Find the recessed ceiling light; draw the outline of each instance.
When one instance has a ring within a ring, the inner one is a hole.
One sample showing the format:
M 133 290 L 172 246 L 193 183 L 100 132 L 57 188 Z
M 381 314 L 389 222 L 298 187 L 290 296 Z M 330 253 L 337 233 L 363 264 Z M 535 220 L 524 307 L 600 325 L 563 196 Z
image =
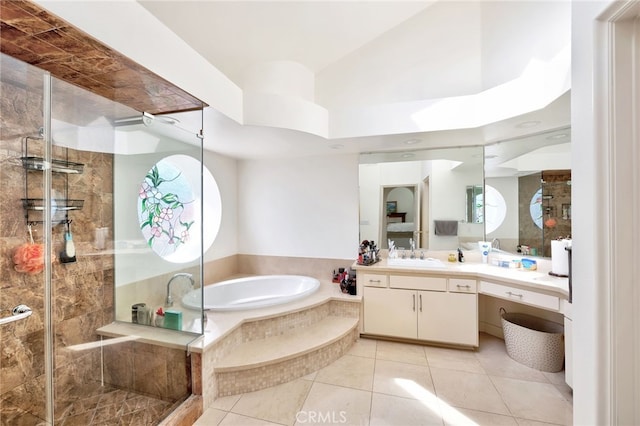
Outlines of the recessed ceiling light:
M 567 133 L 560 133 L 558 134 L 552 135 L 547 137 L 546 139 L 549 140 L 556 140 L 563 139 L 569 136 Z
M 541 124 L 541 121 L 526 121 L 516 125 L 515 127 L 520 128 L 530 128 L 535 127 Z
M 403 143 L 407 145 L 413 145 L 421 142 L 421 139 L 417 139 L 415 138 L 413 139 L 409 139 L 404 141 Z
M 411 158 L 415 156 L 415 154 L 413 153 L 403 153 L 401 156 L 401 158 Z
M 344 145 L 340 144 L 334 144 L 329 146 L 331 147 L 329 148 L 337 150 L 340 149 L 344 148 Z

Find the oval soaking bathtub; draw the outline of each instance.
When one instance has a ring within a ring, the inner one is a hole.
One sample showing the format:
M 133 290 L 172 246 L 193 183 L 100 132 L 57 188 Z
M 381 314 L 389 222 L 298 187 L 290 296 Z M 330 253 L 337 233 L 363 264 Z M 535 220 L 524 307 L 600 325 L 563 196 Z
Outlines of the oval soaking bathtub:
M 282 304 L 305 297 L 317 291 L 320 285 L 319 280 L 310 277 L 294 275 L 268 275 L 264 276 L 255 276 L 229 280 L 212 285 L 204 286 L 204 309 L 214 311 L 246 310 Z M 201 306 L 201 289 L 195 289 L 187 293 L 182 299 L 182 304 L 188 308 L 199 310 Z

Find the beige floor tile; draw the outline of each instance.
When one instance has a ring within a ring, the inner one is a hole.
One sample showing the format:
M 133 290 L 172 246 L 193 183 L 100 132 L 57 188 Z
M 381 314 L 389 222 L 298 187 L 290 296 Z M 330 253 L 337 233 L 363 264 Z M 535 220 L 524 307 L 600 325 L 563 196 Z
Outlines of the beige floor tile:
M 300 378 L 302 379 L 307 380 L 314 381 L 317 375 L 317 371 L 315 371 L 302 377 Z
M 330 384 L 371 391 L 373 385 L 374 365 L 375 359 L 346 355 L 318 371 L 315 381 Z
M 544 372 L 545 377 L 556 387 L 567 401 L 571 403 L 573 402 L 573 391 L 571 387 L 566 383 L 565 378 L 565 372 L 563 369 L 561 372 L 553 373 Z
M 291 425 L 295 423 L 296 415 L 302 406 L 312 385 L 311 381 L 300 379 L 258 391 L 244 394 L 234 406 L 231 412 L 275 423 Z
M 280 426 L 276 423 L 273 423 L 266 421 L 245 416 L 232 413 L 228 413 L 219 425 L 220 426 Z
M 443 425 L 439 404 L 437 398 L 432 393 L 427 392 L 421 400 L 403 398 L 396 396 L 373 393 L 371 405 L 371 415 L 370 426 L 385 425 L 419 426 L 428 425 Z
M 479 346 L 478 351 L 481 352 L 490 351 L 501 352 L 506 353 L 506 348 L 504 340 L 502 339 L 486 333 L 479 333 Z
M 438 368 L 449 369 L 481 374 L 485 373 L 478 359 L 473 351 L 466 350 L 432 347 L 425 347 L 425 351 L 429 366 Z
M 500 395 L 487 375 L 451 370 L 435 368 L 431 368 L 432 378 L 437 396 L 446 403 L 454 407 L 458 407 L 499 414 L 511 415 Z
M 202 415 L 194 424 L 193 426 L 216 426 L 220 424 L 220 423 L 227 414 L 228 412 L 214 408 L 208 408 Z
M 506 352 L 492 351 L 482 351 L 475 354 L 482 367 L 488 375 L 495 376 L 547 383 L 549 382 L 545 375 L 540 371 L 521 364 L 509 357 Z
M 433 394 L 434 390 L 429 368 L 424 366 L 403 363 L 395 361 L 377 360 L 375 366 L 373 391 L 379 393 L 417 399 L 426 391 Z
M 489 413 L 481 411 L 450 407 L 445 406 L 442 408 L 445 425 L 450 426 L 518 426 L 516 419 L 510 416 Z
M 375 358 L 376 354 L 377 341 L 373 339 L 363 338 L 358 338 L 354 344 L 347 354 L 349 355 L 360 356 L 370 358 Z
M 512 414 L 517 418 L 533 420 L 558 424 L 568 425 L 572 424 L 572 406 L 552 384 L 519 380 L 501 377 L 491 377 L 492 380 Z
M 362 425 L 368 425 L 371 406 L 371 392 L 315 382 L 312 387 L 302 408 L 297 415 L 297 420 L 296 425 L 321 424 Z
M 552 423 L 533 421 L 534 420 L 520 419 L 516 419 L 516 422 L 517 420 L 519 426 L 559 426 Z
M 427 360 L 424 350 L 424 346 L 420 345 L 383 341 L 379 341 L 377 345 L 376 355 L 376 359 L 381 359 L 401 362 L 419 365 L 427 365 Z
M 219 409 L 225 411 L 230 411 L 237 402 L 240 399 L 241 395 L 233 395 L 229 396 L 221 397 L 215 399 L 211 407 Z

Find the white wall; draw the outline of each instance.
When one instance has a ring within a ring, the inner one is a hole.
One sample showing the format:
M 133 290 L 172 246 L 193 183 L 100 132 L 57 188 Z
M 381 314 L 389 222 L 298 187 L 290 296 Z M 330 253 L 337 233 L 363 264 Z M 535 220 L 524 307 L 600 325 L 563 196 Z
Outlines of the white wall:
M 330 109 L 346 106 L 384 104 L 471 94 L 481 91 L 481 41 L 480 2 L 450 2 L 446 1 L 433 4 L 398 27 L 391 30 L 351 54 L 321 70 L 316 77 L 316 100 L 322 105 Z
M 359 242 L 358 236 L 358 155 L 351 154 L 297 159 L 293 161 L 271 160 L 247 160 L 238 162 L 238 251 L 243 254 L 344 259 L 356 259 Z
M 579 1 L 572 3 L 572 96 L 571 104 L 572 120 L 572 219 L 573 257 L 572 261 L 573 285 L 573 336 L 574 370 L 573 419 L 575 424 L 611 424 L 610 409 L 610 370 L 612 366 L 608 354 L 609 313 L 607 312 L 611 288 L 606 276 L 610 261 L 603 251 L 610 225 L 606 221 L 608 190 L 604 177 L 607 171 L 604 129 L 600 127 L 607 98 L 603 96 L 598 85 L 606 81 L 606 59 L 597 55 L 596 47 L 606 39 L 606 28 L 601 24 L 597 25 L 597 18 L 613 1 Z M 632 398 L 632 395 L 617 395 L 618 398 Z M 637 371 L 627 373 L 638 375 Z
M 448 160 L 434 160 L 429 180 L 430 186 L 430 217 L 429 248 L 435 250 L 456 249 L 459 245 L 459 238 L 469 239 L 476 235 L 476 241 L 483 238 L 483 227 L 477 224 L 461 223 L 465 220 L 466 204 L 466 186 L 481 184 L 482 177 L 476 172 L 469 173 L 451 168 L 453 163 Z M 460 220 L 458 227 L 458 236 L 439 236 L 432 232 L 434 220 Z
M 571 27 L 567 24 L 570 20 L 572 1 L 487 1 L 481 2 L 482 30 L 482 68 L 483 88 L 487 89 L 519 77 L 529 68 L 550 60 L 571 44 Z
M 203 162 L 215 179 L 220 192 L 222 206 L 222 219 L 219 232 L 211 247 L 205 254 L 204 262 L 222 258 L 236 254 L 238 251 L 238 197 L 237 160 L 208 151 L 204 151 Z M 205 211 L 204 221 L 208 219 Z M 206 197 L 207 189 L 205 186 L 204 191 Z

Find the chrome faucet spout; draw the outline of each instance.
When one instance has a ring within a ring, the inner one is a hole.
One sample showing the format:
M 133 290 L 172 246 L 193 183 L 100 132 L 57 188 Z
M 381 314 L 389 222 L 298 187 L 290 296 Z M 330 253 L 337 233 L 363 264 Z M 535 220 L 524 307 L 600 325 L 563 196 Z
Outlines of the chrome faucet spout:
M 173 300 L 171 294 L 171 283 L 177 278 L 183 277 L 188 279 L 190 281 L 190 285 L 193 287 L 195 286 L 195 282 L 191 273 L 178 273 L 174 275 L 173 275 L 171 279 L 168 281 L 167 286 L 166 298 L 165 302 L 165 306 L 170 307 L 174 306 L 173 305 Z

